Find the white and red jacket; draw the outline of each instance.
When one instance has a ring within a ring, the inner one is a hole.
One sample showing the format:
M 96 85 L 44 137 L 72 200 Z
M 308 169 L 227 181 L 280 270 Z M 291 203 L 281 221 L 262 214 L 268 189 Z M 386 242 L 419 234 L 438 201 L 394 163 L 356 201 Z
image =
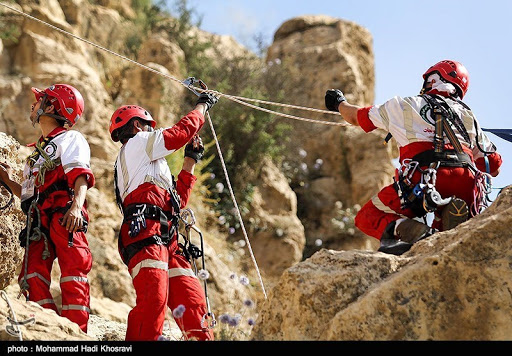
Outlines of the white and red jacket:
M 417 154 L 426 150 L 433 149 L 433 144 L 435 133 L 435 121 L 428 104 L 422 96 L 407 97 L 403 98 L 397 96 L 380 105 L 367 107 L 358 110 L 358 123 L 366 133 L 378 128 L 383 129 L 392 134 L 400 149 L 400 163 L 406 158 L 412 158 Z M 482 130 L 475 125 L 476 118 L 472 112 L 459 103 L 449 98 L 444 99 L 461 119 L 472 142 L 466 142 L 458 130 L 454 131 L 465 152 L 469 154 L 479 170 L 485 172 L 484 154 L 479 150 L 476 139 L 484 151 L 495 151 L 495 147 Z M 495 152 L 488 156 L 490 164 L 490 173 L 495 172 L 502 164 L 501 156 Z M 450 144 L 449 138 L 445 138 L 445 144 Z
M 358 109 L 358 123 L 365 132 L 370 132 L 378 128 L 383 129 L 392 134 L 400 150 L 400 165 L 406 159 L 413 159 L 417 154 L 434 149 L 435 122 L 429 105 L 422 96 L 407 97 L 403 98 L 397 96 L 381 105 Z M 389 224 L 401 218 L 415 218 L 417 213 L 409 208 L 402 208 L 401 200 L 393 184 L 383 188 L 362 207 L 355 219 L 355 224 L 361 231 L 370 236 L 380 239 Z M 502 163 L 502 159 L 499 153 L 495 152 L 495 147 L 492 143 L 476 124 L 476 118 L 470 110 L 452 99 L 446 98 L 451 108 L 460 118 L 470 138 L 470 142 L 466 142 L 458 130 L 453 130 L 462 147 L 480 171 L 486 172 L 486 165 L 483 152 L 478 148 L 477 139 L 481 149 L 492 153 L 487 156 L 489 163 L 489 173 L 497 172 Z M 436 190 L 444 197 L 456 196 L 464 200 L 469 207 L 474 207 L 473 211 L 478 211 L 478 202 L 479 190 L 475 182 L 475 176 L 472 171 L 464 167 L 448 167 L 440 166 L 437 172 Z M 440 230 L 442 226 L 439 217 L 441 211 L 437 209 L 433 227 Z M 421 175 L 417 170 L 412 179 L 414 184 L 420 181 Z M 445 149 L 454 149 L 449 140 L 445 138 Z
M 85 175 L 89 189 L 96 182 L 90 166 L 90 149 L 88 144 L 84 137 L 80 132 L 73 130 L 68 130 L 62 127 L 58 127 L 51 132 L 45 139 L 40 138 L 38 142 L 42 144 L 44 152 L 48 155 L 49 159 L 53 160 L 56 165 L 54 170 L 45 170 L 43 184 L 35 188 L 40 194 L 53 185 L 64 182 L 69 189 L 73 189 L 77 177 L 81 175 Z M 37 184 L 42 183 L 35 179 L 45 163 L 45 159 L 36 149 L 28 158 L 23 171 L 23 182 L 34 180 Z M 40 209 L 45 210 L 49 208 L 64 207 L 69 200 L 69 194 L 65 191 L 61 190 L 53 193 L 44 201 L 40 202 Z M 28 147 L 33 147 L 37 144 L 33 143 Z M 22 189 L 22 197 L 24 194 L 23 189 L 26 185 Z
M 213 333 L 208 329 L 204 329 L 202 321 L 207 311 L 204 291 L 189 262 L 180 250 L 177 239 L 173 235 L 167 245 L 154 242 L 154 236 L 161 236 L 161 221 L 147 218 L 145 227 L 134 237 L 129 234 L 130 223 L 124 220 L 119 233 L 119 252 L 129 271 L 137 294 L 137 303 L 128 315 L 126 337 L 126 341 L 157 340 L 162 333 L 167 307 L 173 310 L 180 305 L 185 306 L 186 312 L 177 322 L 187 339 L 192 337 L 201 340 L 213 340 Z M 169 213 L 174 214 L 170 192 L 175 188 L 180 198 L 180 209 L 185 207 L 196 179 L 191 173 L 182 170 L 177 177 L 176 187 L 173 187 L 173 179 L 165 157 L 186 145 L 203 126 L 204 118 L 200 111 L 193 110 L 172 127 L 148 132 L 139 132 L 124 144 L 116 160 L 116 185 L 124 210 L 132 204 L 146 204 L 160 207 L 170 220 Z M 124 251 L 131 248 L 132 252 L 124 257 Z
M 124 208 L 132 204 L 149 204 L 158 206 L 166 212 L 172 212 L 171 196 L 169 190 L 173 188 L 173 177 L 169 168 L 166 156 L 186 145 L 191 139 L 204 125 L 204 117 L 200 111 L 193 110 L 172 127 L 148 132 L 139 132 L 123 146 L 116 160 L 117 187 Z M 178 176 L 175 188 L 181 200 L 181 207 L 186 206 L 193 185 L 197 178 L 189 172 L 182 170 Z M 130 243 L 136 242 L 144 238 L 158 234 L 159 230 L 159 223 L 148 222 L 148 227 L 135 238 L 130 239 Z M 125 235 L 122 230 L 121 236 Z

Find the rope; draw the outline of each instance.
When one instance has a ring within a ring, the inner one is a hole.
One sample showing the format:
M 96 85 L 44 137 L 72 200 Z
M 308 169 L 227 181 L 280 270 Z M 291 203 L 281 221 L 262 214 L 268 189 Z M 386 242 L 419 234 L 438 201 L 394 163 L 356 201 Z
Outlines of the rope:
M 189 89 L 194 89 L 200 92 L 205 92 L 213 94 L 219 97 L 224 97 L 229 100 L 233 101 L 251 108 L 280 116 L 291 119 L 327 125 L 340 126 L 349 126 L 348 122 L 334 122 L 311 119 L 287 114 L 267 109 L 262 108 L 258 106 L 247 103 L 246 101 L 250 101 L 262 104 L 272 105 L 320 113 L 334 115 L 340 115 L 339 113 L 330 111 L 274 102 L 256 99 L 247 98 L 225 94 L 220 92 L 187 86 L 179 79 L 149 67 L 129 58 L 81 37 L 61 29 L 44 21 L 25 13 L 22 11 L 8 5 L 0 2 L 0 5 L 3 6 L 28 18 L 69 36 L 88 44 L 108 53 L 120 58 L 156 74 L 176 82 Z
M 194 87 L 186 84 L 182 81 L 170 75 L 163 73 L 99 45 L 57 27 L 5 4 L 0 2 L 1 5 L 30 19 L 40 23 L 64 34 L 86 43 L 99 49 L 129 62 L 151 72 L 164 77 L 180 84 L 188 89 L 193 91 L 210 93 L 220 98 L 224 97 L 229 100 L 251 108 L 286 118 L 302 121 L 327 125 L 338 126 L 348 126 L 349 124 L 345 122 L 336 122 L 317 120 L 286 114 L 254 105 L 247 102 L 248 101 L 261 104 L 272 105 L 289 108 L 333 115 L 339 115 L 339 113 L 335 112 L 305 107 L 262 100 L 230 95 L 225 94 L 217 91 Z M 207 111 L 207 117 L 213 134 L 215 139 L 217 150 L 219 154 L 229 191 L 237 212 L 237 216 L 241 224 L 242 229 L 250 254 L 252 260 L 255 266 L 263 292 L 266 299 L 267 296 L 260 272 L 255 259 L 247 234 L 236 199 L 234 195 L 220 147 L 209 113 Z
M 475 216 L 479 214 L 485 209 L 489 206 L 490 199 L 488 197 L 492 190 L 491 186 L 489 183 L 491 178 L 490 174 L 486 173 L 480 171 L 475 169 L 474 171 L 475 177 L 475 184 L 474 199 L 473 203 L 470 208 L 473 216 Z
M 6 302 L 9 308 L 9 311 L 12 317 L 7 316 L 7 320 L 12 324 L 6 326 L 6 331 L 10 336 L 18 337 L 19 341 L 23 341 L 22 336 L 21 329 L 20 331 L 19 325 L 30 325 L 35 323 L 35 316 L 22 321 L 18 321 L 16 315 L 8 297 L 7 293 L 3 289 L 1 292 L 3 298 Z
M 25 292 L 29 291 L 29 285 L 27 281 L 28 271 L 28 262 L 29 246 L 31 241 L 38 241 L 43 237 L 44 245 L 44 249 L 42 253 L 42 259 L 45 260 L 50 257 L 50 253 L 48 243 L 48 239 L 45 233 L 41 231 L 41 216 L 39 208 L 37 206 L 37 198 L 32 201 L 32 202 L 28 210 L 27 215 L 26 238 L 25 246 L 24 265 L 24 269 L 23 278 L 20 283 L 20 287 L 21 289 L 18 298 Z M 34 219 L 33 214 L 34 210 L 37 215 L 37 225 L 33 229 L 32 224 Z M 27 293 L 26 296 L 26 300 L 29 301 L 29 294 Z
M 229 178 L 226 167 L 220 147 L 212 122 L 209 112 L 207 114 L 208 121 L 214 137 L 217 149 L 221 162 L 223 171 L 225 175 L 226 180 L 231 197 L 236 209 L 238 218 L 250 253 L 251 259 L 255 267 L 261 286 L 263 292 L 266 300 L 267 296 L 265 289 L 259 269 L 254 256 L 242 218 L 240 210 L 235 197 L 233 191 Z
M 35 183 L 36 187 L 40 187 L 44 185 L 46 172 L 51 171 L 55 169 L 58 163 L 57 161 L 52 160 L 43 148 L 40 142 L 37 142 L 35 147 L 39 151 L 40 155 L 44 158 L 44 162 L 41 166 L 36 176 Z

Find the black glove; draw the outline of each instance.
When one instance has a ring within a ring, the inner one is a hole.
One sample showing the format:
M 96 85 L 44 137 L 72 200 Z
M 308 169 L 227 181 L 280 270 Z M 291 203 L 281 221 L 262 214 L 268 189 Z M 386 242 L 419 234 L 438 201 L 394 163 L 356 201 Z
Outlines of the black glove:
M 201 138 L 197 135 L 186 145 L 185 150 L 185 152 L 184 156 L 187 157 L 194 159 L 196 163 L 200 161 L 202 158 L 204 154 L 204 146 Z
M 344 101 L 346 101 L 346 99 L 342 91 L 338 89 L 329 89 L 331 90 L 327 90 L 325 97 L 325 103 L 326 107 L 328 110 L 338 112 L 339 104 Z
M 207 105 L 207 111 L 211 109 L 217 102 L 218 101 L 218 97 L 217 97 L 212 94 L 203 92 L 204 93 L 201 93 L 196 103 L 196 105 L 200 104 L 202 103 Z

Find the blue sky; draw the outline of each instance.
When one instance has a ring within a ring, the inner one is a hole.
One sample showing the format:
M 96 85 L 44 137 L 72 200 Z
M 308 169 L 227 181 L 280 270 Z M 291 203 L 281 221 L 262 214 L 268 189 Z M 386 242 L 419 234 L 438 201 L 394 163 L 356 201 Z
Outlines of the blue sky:
M 464 100 L 472 109 L 483 128 L 512 128 L 508 110 L 512 100 L 512 93 L 509 89 L 512 84 L 511 42 L 512 32 L 512 1 L 495 0 L 481 1 L 468 0 L 464 1 L 431 0 L 427 2 L 396 0 L 379 1 L 373 0 L 308 1 L 302 0 L 189 0 L 189 4 L 202 16 L 202 29 L 213 33 L 232 36 L 240 43 L 250 48 L 255 45 L 254 34 L 262 35 L 266 45 L 271 43 L 275 32 L 284 21 L 300 15 L 327 15 L 354 22 L 368 29 L 372 35 L 376 74 L 375 104 L 380 104 L 396 95 L 407 96 L 418 94 L 422 83 L 422 75 L 427 68 L 442 59 L 452 59 L 462 62 L 470 72 L 470 87 Z M 499 188 L 512 184 L 512 144 L 489 133 L 489 137 L 496 145 L 504 160 L 500 175 L 493 180 L 494 198 Z

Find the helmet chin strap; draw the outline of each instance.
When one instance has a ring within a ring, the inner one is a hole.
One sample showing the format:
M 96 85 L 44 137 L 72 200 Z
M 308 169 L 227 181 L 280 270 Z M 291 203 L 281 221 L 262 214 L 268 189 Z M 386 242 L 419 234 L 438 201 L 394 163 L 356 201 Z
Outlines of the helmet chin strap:
M 63 121 L 68 124 L 70 124 L 69 120 L 59 115 L 52 114 L 44 112 L 43 108 L 45 105 L 48 99 L 47 95 L 45 94 L 41 102 L 40 107 L 37 111 L 35 120 L 32 123 L 33 127 L 35 127 L 35 124 L 40 122 L 40 118 L 42 115 L 47 116 L 53 118 L 57 120 Z
M 40 122 L 40 118 L 44 113 L 44 112 L 43 108 L 46 103 L 47 99 L 47 95 L 46 94 L 44 95 L 38 110 L 37 109 L 35 121 L 34 119 L 32 122 L 32 126 L 35 127 L 35 124 Z

